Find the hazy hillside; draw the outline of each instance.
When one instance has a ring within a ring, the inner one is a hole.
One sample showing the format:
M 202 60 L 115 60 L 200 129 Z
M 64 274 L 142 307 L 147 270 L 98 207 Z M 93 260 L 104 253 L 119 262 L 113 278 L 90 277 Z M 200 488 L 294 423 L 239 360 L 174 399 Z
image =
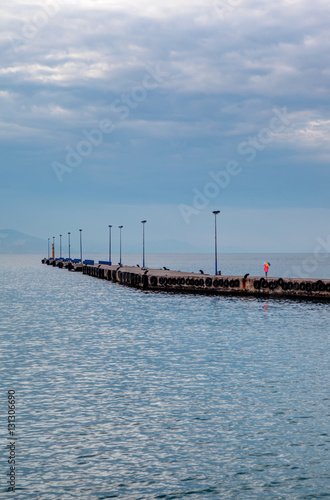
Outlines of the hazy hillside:
M 21 254 L 38 253 L 45 254 L 47 250 L 47 242 L 39 238 L 22 233 L 17 231 L 6 229 L 0 229 L 0 254 Z
M 0 254 L 40 254 L 47 257 L 47 240 L 45 240 L 10 229 L 0 229 Z M 208 252 L 212 253 L 213 249 L 213 243 L 209 248 L 205 246 L 198 247 L 182 241 L 173 239 L 169 239 L 158 241 L 146 239 L 146 253 L 193 253 Z M 102 253 L 107 254 L 108 250 L 107 242 L 102 243 L 86 239 L 83 243 L 83 248 L 85 256 L 91 253 Z M 132 242 L 128 241 L 123 247 L 123 253 L 141 253 L 141 242 Z M 80 254 L 78 235 L 75 240 L 72 237 L 71 246 L 71 256 L 78 258 Z M 244 252 L 244 249 L 236 247 L 220 247 L 222 252 Z M 63 256 L 67 257 L 68 249 L 65 237 L 63 240 Z M 113 254 L 118 253 L 118 243 L 116 240 L 113 245 Z M 57 238 L 56 245 L 56 254 L 58 257 L 59 247 L 59 242 Z

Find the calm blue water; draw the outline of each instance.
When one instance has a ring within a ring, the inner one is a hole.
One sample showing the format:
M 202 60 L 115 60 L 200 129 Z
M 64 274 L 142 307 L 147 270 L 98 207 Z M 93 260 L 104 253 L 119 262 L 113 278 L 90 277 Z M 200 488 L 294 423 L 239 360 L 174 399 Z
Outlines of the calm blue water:
M 41 264 L 35 256 L 0 256 L 0 338 L 1 430 L 0 497 L 24 499 L 190 499 L 310 499 L 330 497 L 329 358 L 330 303 L 215 297 L 143 292 Z M 305 256 L 235 256 L 222 257 L 223 273 L 243 274 L 261 274 L 263 260 L 270 260 L 277 276 L 296 265 L 302 269 Z M 8 471 L 6 404 L 8 389 L 15 389 L 17 400 L 17 463 L 16 494 L 6 492 L 5 482 Z M 191 270 L 212 270 L 212 257 L 148 256 L 149 264 Z M 329 277 L 329 262 L 325 259 L 314 272 L 318 277 Z M 139 263 L 139 256 L 129 256 L 124 263 Z

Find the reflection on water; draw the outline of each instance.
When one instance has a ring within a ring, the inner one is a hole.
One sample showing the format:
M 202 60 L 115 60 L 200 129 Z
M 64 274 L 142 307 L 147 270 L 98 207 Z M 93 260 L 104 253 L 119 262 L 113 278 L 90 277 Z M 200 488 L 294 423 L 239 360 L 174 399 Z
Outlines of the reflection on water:
M 145 499 L 292 498 L 301 499 L 327 497 L 330 488 L 329 469 L 329 304 L 237 297 L 216 297 L 144 292 L 43 265 L 35 257 L 2 257 L 0 267 L 1 298 L 0 307 L 1 364 L 0 373 L 2 400 L 10 387 L 17 391 L 18 476 L 15 499 Z M 206 262 L 167 256 L 163 263 L 165 267 L 207 271 Z M 265 259 L 254 256 L 250 261 L 235 259 L 226 265 L 235 270 L 233 274 L 253 273 L 252 262 L 263 264 Z M 7 463 L 5 458 L 1 472 L 1 496 L 7 498 L 4 485 Z M 272 272 L 280 260 L 268 255 L 272 263 Z M 160 263 L 160 256 L 149 256 L 150 261 Z M 6 432 L 6 422 L 2 420 L 2 431 Z

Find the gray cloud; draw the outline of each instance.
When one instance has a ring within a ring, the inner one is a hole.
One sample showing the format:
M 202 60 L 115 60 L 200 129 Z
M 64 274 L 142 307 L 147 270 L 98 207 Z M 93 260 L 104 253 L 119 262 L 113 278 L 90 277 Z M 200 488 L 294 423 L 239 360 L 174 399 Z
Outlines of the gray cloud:
M 79 4 L 53 0 L 54 12 L 43 18 L 44 4 L 31 2 L 23 4 L 15 1 L 2 7 L 0 44 L 2 57 L 0 72 L 0 140 L 5 160 L 2 169 L 3 180 L 10 189 L 61 193 L 75 197 L 85 195 L 94 198 L 110 194 L 118 200 L 124 191 L 132 201 L 139 202 L 140 198 L 175 203 L 188 202 L 192 188 L 205 185 L 208 170 L 220 167 L 233 158 L 243 163 L 243 173 L 221 196 L 221 203 L 262 207 L 283 204 L 291 206 L 327 206 L 328 199 L 324 186 L 328 185 L 329 135 L 329 4 L 322 0 L 312 2 L 283 0 L 271 3 L 260 0 L 234 2 L 224 16 L 219 15 L 219 2 L 168 2 L 162 6 L 146 0 L 138 4 L 130 2 L 83 1 Z M 95 128 L 102 119 L 113 119 L 117 129 L 79 166 L 80 181 L 70 180 L 71 189 L 59 186 L 51 170 L 52 161 L 63 161 L 66 146 L 75 147 L 83 137 L 82 130 Z M 268 125 L 274 107 L 287 108 L 291 118 L 290 128 L 277 136 L 250 166 L 237 152 L 239 144 Z M 162 82 L 121 121 L 111 105 L 142 82 L 148 67 L 158 67 L 165 75 Z M 277 191 L 268 189 L 270 178 Z

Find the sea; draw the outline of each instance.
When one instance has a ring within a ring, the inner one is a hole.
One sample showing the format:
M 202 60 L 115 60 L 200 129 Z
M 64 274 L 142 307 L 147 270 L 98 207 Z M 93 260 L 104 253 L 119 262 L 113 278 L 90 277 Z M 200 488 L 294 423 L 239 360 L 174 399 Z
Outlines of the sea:
M 0 442 L 0 498 L 53 500 L 86 499 L 99 500 L 116 498 L 129 500 L 306 499 L 330 498 L 330 393 L 329 389 L 330 353 L 329 331 L 330 303 L 298 300 L 210 296 L 144 291 L 41 264 L 41 255 L 0 255 Z M 330 278 L 330 254 L 219 254 L 218 268 L 225 275 L 263 275 L 263 262 L 270 261 L 269 276 Z M 214 272 L 213 254 L 146 255 L 147 266 L 158 268 L 165 266 L 173 270 Z M 141 255 L 123 255 L 123 264 L 141 264 Z M 107 260 L 106 255 L 83 257 Z

